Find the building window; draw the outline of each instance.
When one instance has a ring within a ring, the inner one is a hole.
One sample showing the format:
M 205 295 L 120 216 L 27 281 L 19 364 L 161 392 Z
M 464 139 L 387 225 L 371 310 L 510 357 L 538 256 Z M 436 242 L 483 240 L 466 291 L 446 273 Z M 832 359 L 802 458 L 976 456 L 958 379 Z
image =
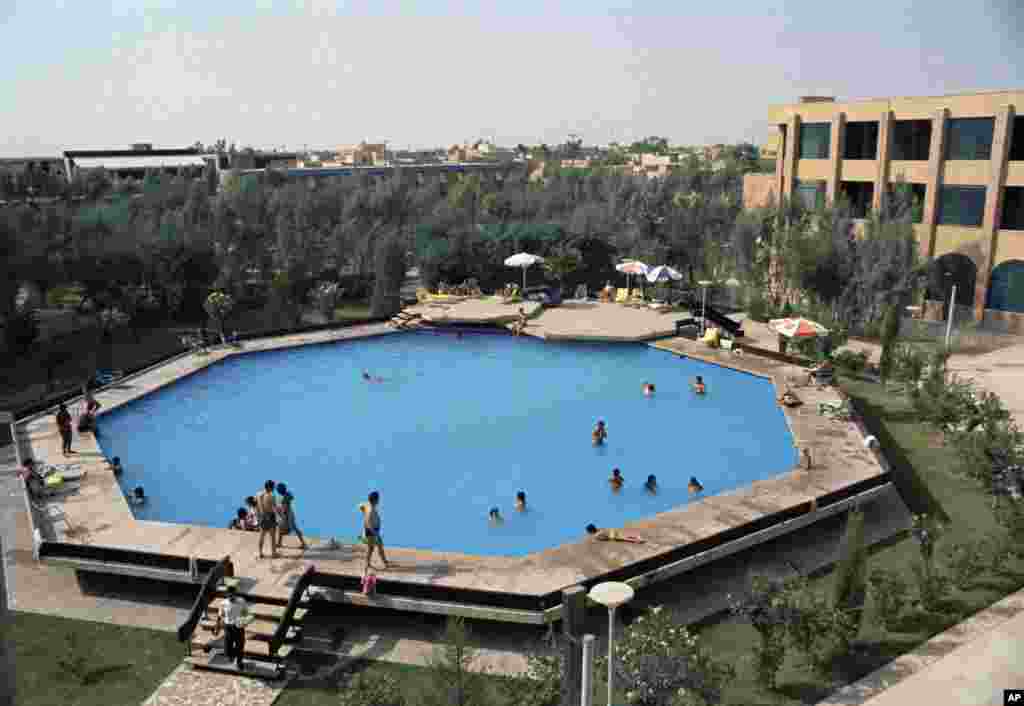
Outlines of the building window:
M 965 118 L 949 120 L 948 139 L 947 138 L 945 160 L 987 160 L 991 158 L 991 152 L 994 129 L 994 118 Z
M 894 121 L 892 128 L 892 138 L 891 159 L 901 161 L 925 161 L 929 159 L 932 125 L 932 120 L 905 120 L 903 121 Z
M 988 309 L 1020 313 L 1024 314 L 1024 261 L 1018 260 L 1011 260 L 1002 263 L 991 272 L 986 308 Z
M 872 208 L 874 192 L 874 184 L 870 182 L 860 182 L 842 181 L 840 185 L 840 198 L 846 201 L 850 210 L 850 214 L 853 218 L 862 219 L 867 217 Z
M 829 159 L 831 123 L 808 123 L 800 126 L 799 131 L 799 159 Z
M 1024 187 L 1006 187 L 1004 192 L 1003 207 L 1000 225 L 1000 229 L 1013 230 L 1024 230 Z
M 938 224 L 943 225 L 953 225 L 977 227 L 982 225 L 985 203 L 986 187 L 980 186 L 945 186 L 940 189 L 940 200 Z
M 910 209 L 912 223 L 921 223 L 923 219 L 923 211 L 926 193 L 926 184 L 897 182 L 889 184 L 887 204 L 887 209 L 890 218 L 899 218 L 906 207 Z
M 794 198 L 808 210 L 812 210 L 824 207 L 826 196 L 826 181 L 808 181 L 794 180 Z
M 879 132 L 879 122 L 849 122 L 845 128 L 843 159 L 858 160 L 875 160 L 877 156 L 877 148 Z
M 1024 116 L 1018 116 L 1014 118 L 1012 129 L 1011 144 L 1009 152 L 1009 161 L 1024 161 Z

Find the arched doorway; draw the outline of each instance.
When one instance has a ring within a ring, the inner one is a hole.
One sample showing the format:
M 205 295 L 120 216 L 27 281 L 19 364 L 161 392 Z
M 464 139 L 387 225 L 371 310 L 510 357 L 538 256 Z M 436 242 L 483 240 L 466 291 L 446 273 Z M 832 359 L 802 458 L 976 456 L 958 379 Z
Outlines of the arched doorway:
M 1024 261 L 1018 260 L 1009 260 L 998 265 L 992 272 L 987 297 L 986 308 L 996 310 L 1020 313 L 1024 313 Z
M 943 318 L 948 317 L 948 309 L 951 292 L 954 285 L 956 286 L 956 305 L 964 307 L 973 307 L 975 300 L 975 290 L 977 275 L 977 267 L 971 258 L 958 253 L 948 253 L 936 259 L 929 271 L 927 291 L 927 299 L 942 302 Z

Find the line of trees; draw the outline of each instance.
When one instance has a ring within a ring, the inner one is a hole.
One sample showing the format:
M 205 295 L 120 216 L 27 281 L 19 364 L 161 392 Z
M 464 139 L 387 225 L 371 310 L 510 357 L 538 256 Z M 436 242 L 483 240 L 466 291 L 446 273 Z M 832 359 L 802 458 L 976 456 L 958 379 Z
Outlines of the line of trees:
M 523 169 L 510 168 L 504 179 L 491 184 L 474 175 L 421 185 L 400 171 L 388 181 L 355 183 L 325 180 L 313 188 L 270 171 L 261 176 L 230 174 L 216 194 L 207 180 L 151 175 L 140 181 L 112 183 L 99 171 L 81 177 L 93 193 L 85 202 L 63 201 L 40 206 L 20 204 L 0 209 L 0 319 L 18 315 L 15 299 L 19 282 L 32 281 L 44 292 L 72 281 L 83 287 L 83 306 L 94 312 L 116 306 L 134 327 L 147 318 L 203 317 L 203 303 L 210 290 L 225 291 L 243 306 L 254 301 L 266 302 L 284 325 L 296 321 L 320 282 L 339 282 L 342 296 L 369 299 L 378 243 L 393 239 L 396 244 L 379 261 L 399 266 L 402 247 L 429 285 L 475 277 L 486 290 L 513 279 L 501 262 L 513 252 L 528 251 L 554 259 L 558 279 L 568 288 L 584 282 L 594 289 L 617 277 L 613 264 L 626 256 L 677 267 L 691 281 L 738 277 L 758 292 L 767 291 L 766 307 L 797 301 L 826 308 L 853 328 L 875 318 L 885 303 L 908 296 L 919 264 L 907 210 L 891 209 L 868 220 L 864 237 L 853 238 L 848 210 L 841 205 L 811 212 L 792 202 L 744 213 L 741 207 L 743 165 L 738 161 L 716 171 L 693 161 L 663 180 L 610 174 L 561 174 L 531 182 Z

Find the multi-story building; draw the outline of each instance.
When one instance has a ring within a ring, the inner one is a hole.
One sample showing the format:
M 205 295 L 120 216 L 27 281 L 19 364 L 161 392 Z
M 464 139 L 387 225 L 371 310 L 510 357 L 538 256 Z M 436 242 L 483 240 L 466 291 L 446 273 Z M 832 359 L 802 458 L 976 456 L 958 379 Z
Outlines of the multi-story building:
M 336 157 L 337 163 L 343 165 L 374 166 L 384 165 L 387 157 L 386 143 L 375 143 L 371 144 L 364 141 L 356 145 L 343 146 L 338 149 Z
M 922 255 L 936 259 L 958 286 L 957 304 L 972 307 L 976 318 L 997 322 L 1024 331 L 1024 115 L 1024 91 L 972 93 L 935 97 L 873 99 L 840 103 L 829 97 L 808 97 L 795 104 L 772 106 L 768 112 L 778 150 L 774 175 L 751 175 L 749 192 L 745 182 L 745 205 L 752 206 L 781 195 L 815 205 L 845 197 L 857 218 L 882 208 L 897 182 L 904 182 L 919 204 L 912 216 Z

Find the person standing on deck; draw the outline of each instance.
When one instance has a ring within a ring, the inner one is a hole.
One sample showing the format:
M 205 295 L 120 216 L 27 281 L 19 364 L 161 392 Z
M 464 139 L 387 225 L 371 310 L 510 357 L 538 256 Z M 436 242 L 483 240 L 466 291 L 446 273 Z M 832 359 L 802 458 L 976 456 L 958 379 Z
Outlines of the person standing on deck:
M 67 455 L 73 453 L 71 448 L 72 442 L 72 418 L 65 404 L 61 403 L 58 411 L 56 415 L 56 421 L 62 441 L 62 455 Z
M 390 568 L 385 555 L 380 530 L 381 522 L 377 507 L 381 498 L 377 491 L 372 491 L 368 496 L 368 503 L 359 505 L 363 513 L 364 525 L 364 537 L 367 547 L 366 565 L 364 571 L 368 572 L 372 565 L 371 561 L 375 548 L 379 553 L 385 568 Z
M 257 498 L 257 508 L 259 520 L 259 539 L 258 558 L 264 558 L 263 551 L 265 537 L 269 532 L 271 543 L 271 558 L 278 558 L 277 549 L 278 541 L 277 528 L 276 505 L 274 494 L 275 484 L 273 480 L 267 480 L 264 486 L 264 490 Z

